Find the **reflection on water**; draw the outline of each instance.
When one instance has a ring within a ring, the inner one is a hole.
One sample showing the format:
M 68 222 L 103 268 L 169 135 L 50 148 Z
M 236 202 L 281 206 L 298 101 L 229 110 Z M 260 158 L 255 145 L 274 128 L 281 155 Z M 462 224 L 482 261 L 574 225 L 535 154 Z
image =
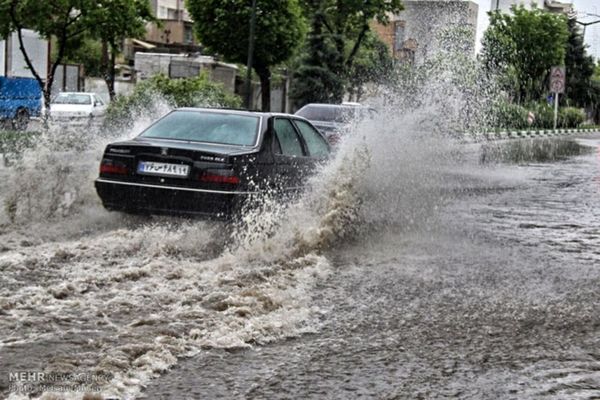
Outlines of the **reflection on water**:
M 480 158 L 481 163 L 505 162 L 512 163 L 549 162 L 564 159 L 571 156 L 575 156 L 589 153 L 593 151 L 593 148 L 581 144 L 573 139 L 562 139 L 558 138 L 554 139 L 541 138 L 539 139 L 529 139 L 495 142 L 489 143 L 482 145 L 481 149 Z

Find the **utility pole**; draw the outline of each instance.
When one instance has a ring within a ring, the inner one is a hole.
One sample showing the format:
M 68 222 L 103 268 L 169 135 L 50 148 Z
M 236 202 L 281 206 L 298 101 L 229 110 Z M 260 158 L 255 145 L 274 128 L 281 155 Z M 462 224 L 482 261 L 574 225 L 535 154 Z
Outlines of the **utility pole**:
M 255 36 L 256 14 L 256 0 L 252 0 L 252 4 L 249 34 L 248 55 L 247 64 L 246 87 L 246 109 L 251 109 L 252 91 L 252 73 L 253 57 Z

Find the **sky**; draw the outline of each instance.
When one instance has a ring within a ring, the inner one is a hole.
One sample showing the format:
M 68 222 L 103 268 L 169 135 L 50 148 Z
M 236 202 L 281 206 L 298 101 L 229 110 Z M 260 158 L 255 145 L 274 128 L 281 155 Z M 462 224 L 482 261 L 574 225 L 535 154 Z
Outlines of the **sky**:
M 596 60 L 600 59 L 600 23 L 587 27 L 585 37 L 586 43 L 590 46 L 588 49 L 588 53 L 594 56 Z M 490 9 L 491 5 L 491 0 L 471 0 L 479 4 L 478 29 L 477 36 L 478 50 L 479 48 L 481 38 L 488 24 L 488 20 L 487 13 Z M 577 12 L 585 12 L 600 15 L 600 1 L 596 0 L 573 0 L 572 2 Z M 592 17 L 584 18 L 582 16 L 578 19 L 584 22 L 592 22 L 596 20 L 600 20 L 600 18 Z M 570 3 L 572 1 L 562 0 L 562 2 Z

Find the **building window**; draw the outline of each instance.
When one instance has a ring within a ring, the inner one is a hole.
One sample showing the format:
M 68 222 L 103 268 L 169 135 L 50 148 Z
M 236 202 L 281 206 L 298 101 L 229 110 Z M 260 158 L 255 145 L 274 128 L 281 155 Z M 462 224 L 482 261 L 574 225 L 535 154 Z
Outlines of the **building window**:
M 404 41 L 405 41 L 405 28 L 406 22 L 404 21 L 396 21 L 394 24 L 394 51 L 398 51 L 402 50 Z
M 191 25 L 186 24 L 184 27 L 184 43 L 187 44 L 193 44 L 194 39 L 193 36 L 193 29 Z

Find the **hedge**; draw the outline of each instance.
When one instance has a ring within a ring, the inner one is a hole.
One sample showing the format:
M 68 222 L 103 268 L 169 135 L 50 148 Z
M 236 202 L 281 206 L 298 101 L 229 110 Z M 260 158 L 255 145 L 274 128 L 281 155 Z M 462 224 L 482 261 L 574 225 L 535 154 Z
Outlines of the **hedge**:
M 227 92 L 221 84 L 210 81 L 206 74 L 193 78 L 171 79 L 163 75 L 158 75 L 143 81 L 138 84 L 131 95 L 117 97 L 109 105 L 104 123 L 104 128 L 127 127 L 131 126 L 139 116 L 155 114 L 161 104 L 166 103 L 170 107 L 215 107 L 238 108 L 242 105 L 240 97 Z

